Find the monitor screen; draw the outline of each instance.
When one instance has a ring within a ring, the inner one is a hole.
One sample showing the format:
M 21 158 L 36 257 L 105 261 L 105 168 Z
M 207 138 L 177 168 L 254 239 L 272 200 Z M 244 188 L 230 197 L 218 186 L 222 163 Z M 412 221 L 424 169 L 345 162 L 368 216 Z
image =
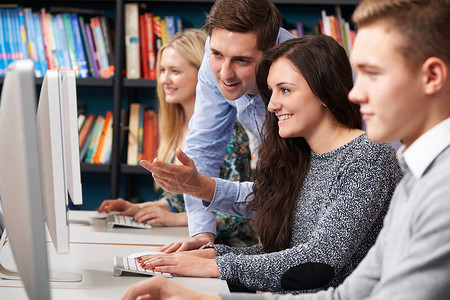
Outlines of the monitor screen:
M 29 299 L 50 299 L 49 277 L 42 206 L 43 201 L 42 196 L 39 152 L 36 123 L 36 102 L 35 85 L 33 72 L 34 66 L 32 60 L 20 60 L 9 65 L 3 84 L 0 105 L 0 165 L 0 186 L 3 215 L 8 234 L 8 238 L 16 264 Z

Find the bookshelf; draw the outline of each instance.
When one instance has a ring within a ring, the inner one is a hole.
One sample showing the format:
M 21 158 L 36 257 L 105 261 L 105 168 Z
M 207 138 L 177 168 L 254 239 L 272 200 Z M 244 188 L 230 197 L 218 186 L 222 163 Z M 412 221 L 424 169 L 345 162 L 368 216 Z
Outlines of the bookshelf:
M 114 36 L 114 56 L 115 76 L 107 79 L 99 78 L 77 78 L 77 86 L 87 94 L 91 91 L 101 91 L 97 93 L 102 95 L 100 101 L 106 102 L 111 108 L 114 120 L 120 120 L 121 110 L 130 103 L 143 98 L 149 99 L 152 104 L 156 103 L 156 81 L 145 79 L 128 79 L 124 77 L 125 57 L 124 7 L 126 3 L 138 3 L 147 6 L 147 10 L 160 15 L 181 15 L 185 27 L 201 27 L 214 0 L 167 0 L 163 1 L 151 0 L 132 1 L 118 0 L 89 0 L 67 1 L 62 0 L 48 1 L 25 0 L 12 2 L 23 7 L 30 7 L 37 10 L 43 7 L 57 6 L 67 8 L 103 10 L 106 17 L 115 20 L 113 24 Z M 141 190 L 151 189 L 151 177 L 146 170 L 138 166 L 129 166 L 119 151 L 121 125 L 120 122 L 113 122 L 113 133 L 112 156 L 108 165 L 82 163 L 81 168 L 83 179 L 83 195 L 85 202 L 84 209 L 95 209 L 103 199 L 121 197 L 126 198 L 133 197 L 140 188 L 142 194 L 147 194 Z M 304 21 L 308 28 L 320 18 L 320 12 L 323 8 L 330 14 L 334 14 L 336 6 L 341 7 L 343 16 L 348 21 L 354 8 L 361 1 L 357 0 L 273 0 L 279 9 L 285 21 L 285 25 L 291 26 L 298 20 Z M 36 78 L 36 87 L 40 86 L 43 78 Z M 95 187 L 90 186 L 90 180 L 95 181 Z M 79 94 L 79 101 L 83 101 L 84 96 Z M 0 87 L 3 83 L 4 77 L 0 77 Z M 144 200 L 151 200 L 145 196 L 139 195 Z M 97 184 L 101 186 L 102 191 L 98 192 Z

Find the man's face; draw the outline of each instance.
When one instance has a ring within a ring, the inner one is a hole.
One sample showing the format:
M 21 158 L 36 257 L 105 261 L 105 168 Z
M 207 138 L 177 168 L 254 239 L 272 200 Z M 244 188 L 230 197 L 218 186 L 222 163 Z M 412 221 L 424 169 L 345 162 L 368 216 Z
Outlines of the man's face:
M 413 72 L 407 66 L 407 62 L 400 52 L 401 35 L 393 31 L 388 31 L 383 23 L 377 22 L 360 28 L 356 36 L 351 56 L 352 65 L 356 68 L 357 75 L 355 84 L 349 95 L 350 101 L 359 104 L 361 113 L 366 124 L 368 138 L 375 142 L 386 142 L 401 140 L 407 147 L 424 132 L 423 111 L 425 107 L 420 72 Z
M 223 96 L 229 100 L 235 100 L 246 94 L 258 94 L 256 83 L 256 69 L 257 65 L 261 60 L 263 56 L 263 51 L 259 50 L 257 46 L 257 36 L 253 33 L 241 33 L 233 32 L 220 28 L 214 28 L 211 35 L 210 44 L 210 60 L 212 71 L 219 85 L 220 90 Z

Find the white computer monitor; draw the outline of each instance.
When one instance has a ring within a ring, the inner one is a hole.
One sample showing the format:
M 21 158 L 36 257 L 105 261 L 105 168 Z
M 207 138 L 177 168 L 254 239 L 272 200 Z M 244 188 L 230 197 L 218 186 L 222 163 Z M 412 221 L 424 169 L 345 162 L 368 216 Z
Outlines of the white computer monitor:
M 34 76 L 34 63 L 30 60 L 15 61 L 8 66 L 7 72 L 3 84 L 0 105 L 0 187 L 2 210 L 10 244 L 16 264 L 29 299 L 50 299 L 49 275 L 42 205 L 43 201 L 42 194 L 39 152 L 36 123 L 36 100 Z M 1 272 L 0 277 L 6 277 Z
M 67 208 L 68 202 L 67 186 L 65 164 L 64 133 L 62 107 L 61 101 L 62 97 L 61 80 L 61 74 L 59 70 L 48 70 L 44 78 L 42 83 L 38 105 L 37 116 L 37 123 L 40 151 L 41 173 L 43 188 L 44 209 L 45 219 L 50 236 L 56 250 L 60 254 L 69 253 L 69 235 L 68 212 Z
M 62 83 L 61 87 L 62 91 L 62 102 L 65 149 L 65 154 L 66 178 L 69 197 L 74 205 L 83 205 L 82 194 L 82 187 L 81 180 L 79 147 L 78 130 L 78 123 L 77 119 L 78 115 L 77 106 L 77 100 L 76 77 L 74 71 L 67 71 L 62 73 Z

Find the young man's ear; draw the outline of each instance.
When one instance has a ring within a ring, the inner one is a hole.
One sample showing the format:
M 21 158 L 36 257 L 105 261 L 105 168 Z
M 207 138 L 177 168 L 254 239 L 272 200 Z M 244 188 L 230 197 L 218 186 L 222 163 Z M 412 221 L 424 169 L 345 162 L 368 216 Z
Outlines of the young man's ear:
M 423 79 L 424 87 L 425 87 L 424 92 L 429 95 L 433 94 L 441 90 L 446 83 L 448 74 L 448 66 L 444 61 L 439 58 L 435 57 L 431 57 L 426 60 L 422 66 L 422 70 L 424 75 Z

